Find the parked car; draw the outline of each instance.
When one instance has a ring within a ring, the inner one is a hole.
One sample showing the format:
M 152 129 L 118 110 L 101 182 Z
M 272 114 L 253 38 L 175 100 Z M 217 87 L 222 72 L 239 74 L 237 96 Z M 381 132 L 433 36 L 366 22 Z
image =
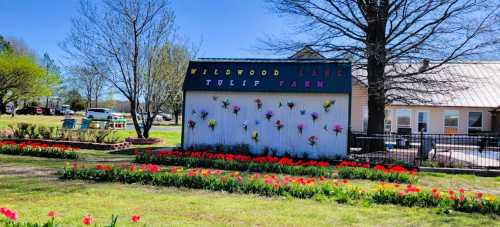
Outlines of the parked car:
M 161 116 L 164 121 L 169 121 L 173 120 L 173 118 L 172 114 L 164 113 L 160 113 L 157 115 Z
M 119 113 L 117 113 L 112 110 L 108 108 L 90 108 L 92 109 L 88 109 L 85 116 L 88 118 L 99 120 L 111 120 L 109 119 L 123 117 L 123 115 Z
M 61 105 L 61 107 L 55 110 L 55 114 L 58 115 L 64 115 L 68 114 L 70 115 L 74 115 L 75 112 L 74 111 L 70 109 L 70 105 Z
M 47 108 L 43 107 L 42 110 L 43 115 L 54 115 L 55 113 L 55 109 L 53 108 Z
M 43 110 L 42 107 L 36 106 L 32 106 L 30 107 L 24 107 L 21 109 L 16 111 L 16 114 L 26 115 L 28 114 L 35 115 L 39 115 L 43 114 Z
M 157 114 L 154 120 L 155 122 L 159 122 L 164 120 L 163 116 L 161 114 Z M 145 113 L 137 113 L 138 118 L 141 119 L 146 119 L 147 115 L 147 113 L 143 112 Z M 152 112 L 151 114 L 153 114 Z

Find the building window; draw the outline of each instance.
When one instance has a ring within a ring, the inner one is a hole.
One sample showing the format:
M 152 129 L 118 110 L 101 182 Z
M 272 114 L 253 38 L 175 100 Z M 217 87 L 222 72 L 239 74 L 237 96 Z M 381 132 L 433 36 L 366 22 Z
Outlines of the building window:
M 482 130 L 482 112 L 469 112 L 468 119 L 468 133 L 474 133 L 481 132 Z
M 459 121 L 459 111 L 453 110 L 449 110 L 444 112 L 444 133 L 447 134 L 456 134 L 458 133 Z
M 363 132 L 367 132 L 368 124 L 368 106 L 363 106 L 362 111 L 362 117 L 363 121 L 362 124 L 363 128 Z
M 428 112 L 420 111 L 422 112 L 418 112 L 417 119 L 417 128 L 418 132 L 422 132 L 426 133 L 430 131 L 428 131 L 429 123 L 429 114 Z
M 401 109 L 397 110 L 397 132 L 401 134 L 410 134 L 411 132 L 411 111 L 407 109 Z
M 384 132 L 390 133 L 392 130 L 392 110 L 387 109 L 386 111 L 385 109 L 385 113 L 384 128 Z

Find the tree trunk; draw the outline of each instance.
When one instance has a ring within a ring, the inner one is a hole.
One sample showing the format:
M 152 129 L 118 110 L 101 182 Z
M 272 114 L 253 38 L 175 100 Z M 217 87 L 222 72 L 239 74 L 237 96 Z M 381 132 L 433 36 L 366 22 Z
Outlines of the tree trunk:
M 387 12 L 380 12 L 378 6 L 372 6 L 368 11 L 368 17 L 373 19 L 368 23 L 367 32 L 367 57 L 368 63 L 367 67 L 368 79 L 368 127 L 367 132 L 372 135 L 382 133 L 384 132 L 385 107 L 385 76 L 386 52 L 385 28 L 386 20 L 383 14 Z M 384 151 L 384 141 L 382 137 L 380 140 L 372 140 L 369 147 L 370 152 L 379 151 Z
M 130 111 L 134 127 L 138 138 L 144 138 L 142 133 L 140 127 L 139 123 L 137 119 L 136 108 L 136 103 L 131 101 L 130 102 Z
M 175 110 L 174 113 L 175 125 L 179 125 L 179 121 L 180 111 L 179 110 Z

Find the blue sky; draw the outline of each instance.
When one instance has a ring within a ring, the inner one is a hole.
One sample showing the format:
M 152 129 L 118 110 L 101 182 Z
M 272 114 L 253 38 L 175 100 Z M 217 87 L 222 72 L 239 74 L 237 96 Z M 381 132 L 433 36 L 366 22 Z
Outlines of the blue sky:
M 271 12 L 264 0 L 171 0 L 171 5 L 176 15 L 176 23 L 183 38 L 196 45 L 201 44 L 201 48 L 198 57 L 265 57 L 254 48 L 259 45 L 259 39 L 264 38 L 268 35 L 277 35 L 287 33 L 289 22 L 277 16 Z M 47 52 L 58 61 L 64 61 L 64 52 L 59 48 L 58 43 L 65 39 L 71 27 L 70 19 L 77 15 L 78 0 L 0 0 L 0 35 L 21 39 L 30 47 L 40 55 Z

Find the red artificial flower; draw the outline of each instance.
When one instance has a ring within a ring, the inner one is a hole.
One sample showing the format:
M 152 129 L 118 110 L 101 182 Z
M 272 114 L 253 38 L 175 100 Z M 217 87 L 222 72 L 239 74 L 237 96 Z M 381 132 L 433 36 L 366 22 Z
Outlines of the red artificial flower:
M 141 218 L 142 217 L 138 215 L 134 215 L 131 217 L 131 221 L 135 223 L 139 222 Z
M 49 211 L 48 213 L 48 217 L 55 218 L 56 216 L 56 212 L 54 211 Z
M 82 220 L 82 223 L 85 225 L 90 225 L 92 222 L 92 217 L 89 215 L 85 215 Z

